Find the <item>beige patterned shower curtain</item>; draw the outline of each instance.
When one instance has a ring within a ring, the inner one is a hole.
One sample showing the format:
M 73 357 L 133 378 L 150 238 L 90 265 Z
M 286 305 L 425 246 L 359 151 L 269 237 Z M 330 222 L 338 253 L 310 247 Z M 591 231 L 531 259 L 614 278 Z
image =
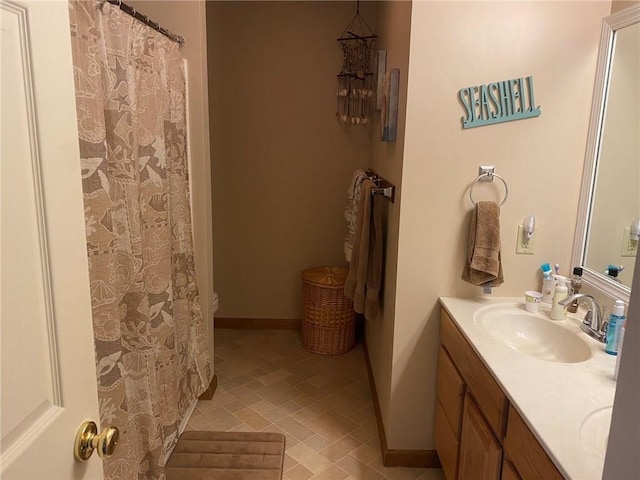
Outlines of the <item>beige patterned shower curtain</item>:
M 162 467 L 167 453 L 177 442 L 178 429 L 190 406 L 204 390 L 211 371 L 203 320 L 200 311 L 193 259 L 186 150 L 185 79 L 178 45 L 110 4 L 93 0 L 71 0 L 69 4 L 85 211 L 85 216 L 101 422 L 103 426 L 114 425 L 121 429 L 120 443 L 114 456 L 105 462 L 106 479 L 164 478 Z

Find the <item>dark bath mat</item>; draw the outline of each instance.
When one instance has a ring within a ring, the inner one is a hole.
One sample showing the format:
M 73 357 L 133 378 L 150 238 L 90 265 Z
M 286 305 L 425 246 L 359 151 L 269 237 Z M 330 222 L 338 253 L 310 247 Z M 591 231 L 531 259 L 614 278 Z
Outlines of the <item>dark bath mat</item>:
M 223 432 L 189 431 L 182 434 L 166 466 L 166 480 L 281 480 L 285 448 L 285 436 L 280 433 L 256 432 Z

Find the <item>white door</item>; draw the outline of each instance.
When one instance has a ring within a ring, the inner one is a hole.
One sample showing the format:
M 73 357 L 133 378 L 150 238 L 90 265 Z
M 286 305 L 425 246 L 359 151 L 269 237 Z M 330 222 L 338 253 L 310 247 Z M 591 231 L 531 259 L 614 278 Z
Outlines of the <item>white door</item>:
M 83 464 L 74 460 L 73 445 L 77 429 L 84 420 L 98 421 L 98 407 L 79 157 L 67 1 L 0 0 L 1 34 L 1 163 L 0 167 L 1 219 L 1 312 L 0 316 L 1 360 L 0 478 L 5 479 L 97 479 L 103 476 L 102 460 L 96 455 Z

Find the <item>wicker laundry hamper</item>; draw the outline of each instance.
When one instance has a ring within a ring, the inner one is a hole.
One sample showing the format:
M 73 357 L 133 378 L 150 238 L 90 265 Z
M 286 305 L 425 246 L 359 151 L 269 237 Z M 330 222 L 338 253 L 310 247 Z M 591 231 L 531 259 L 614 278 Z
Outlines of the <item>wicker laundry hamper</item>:
M 344 287 L 348 272 L 345 268 L 333 267 L 315 267 L 302 271 L 303 290 L 302 346 L 306 349 L 315 353 L 327 355 L 335 355 L 345 353 L 351 350 L 355 343 L 355 320 L 356 316 L 352 301 L 344 296 Z

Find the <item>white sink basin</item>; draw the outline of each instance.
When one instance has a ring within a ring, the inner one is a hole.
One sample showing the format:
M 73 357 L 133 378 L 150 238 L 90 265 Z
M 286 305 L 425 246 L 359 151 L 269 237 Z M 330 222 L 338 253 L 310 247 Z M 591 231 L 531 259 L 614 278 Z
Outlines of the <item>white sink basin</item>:
M 608 406 L 599 409 L 593 412 L 583 420 L 580 429 L 580 437 L 581 445 L 585 452 L 591 455 L 597 456 L 604 460 L 607 447 L 611 421 L 612 415 L 612 406 Z
M 580 332 L 572 332 L 550 320 L 545 313 L 530 313 L 525 311 L 523 306 L 515 304 L 503 304 L 481 308 L 475 312 L 474 321 L 478 327 L 491 337 L 516 351 L 528 356 L 541 360 L 564 363 L 576 363 L 588 360 L 592 355 L 592 351 L 588 344 L 579 336 Z

